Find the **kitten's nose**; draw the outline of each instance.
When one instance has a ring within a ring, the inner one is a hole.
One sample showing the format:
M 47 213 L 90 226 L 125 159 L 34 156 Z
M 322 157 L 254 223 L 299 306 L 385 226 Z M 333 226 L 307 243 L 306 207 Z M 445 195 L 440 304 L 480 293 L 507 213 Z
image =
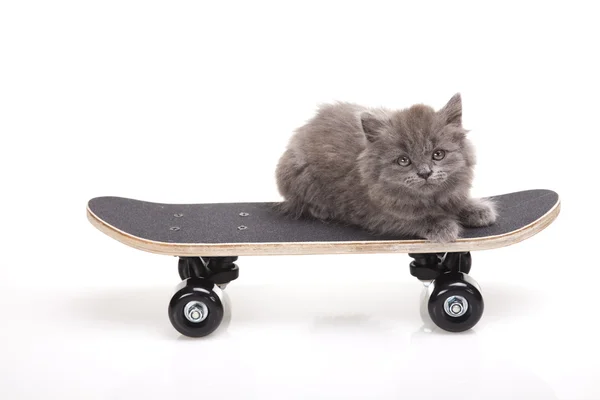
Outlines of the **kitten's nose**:
M 426 170 L 428 171 L 421 171 L 416 174 L 423 179 L 427 179 L 432 175 L 432 171 L 430 170 Z

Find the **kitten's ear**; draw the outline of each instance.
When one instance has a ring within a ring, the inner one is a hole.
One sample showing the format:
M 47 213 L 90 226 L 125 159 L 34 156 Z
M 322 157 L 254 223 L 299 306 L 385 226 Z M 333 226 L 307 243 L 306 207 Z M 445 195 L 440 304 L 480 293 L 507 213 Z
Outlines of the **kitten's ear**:
M 376 141 L 381 134 L 386 125 L 386 121 L 374 115 L 369 112 L 362 112 L 360 117 L 362 128 L 368 141 L 372 142 Z
M 441 114 L 445 120 L 446 124 L 455 124 L 461 126 L 462 124 L 462 102 L 460 93 L 456 93 L 440 111 L 440 115 Z

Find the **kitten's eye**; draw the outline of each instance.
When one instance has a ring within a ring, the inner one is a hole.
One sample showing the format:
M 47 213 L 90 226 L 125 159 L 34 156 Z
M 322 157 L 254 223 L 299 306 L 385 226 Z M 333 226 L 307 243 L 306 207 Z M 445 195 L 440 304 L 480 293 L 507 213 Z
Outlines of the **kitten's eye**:
M 405 156 L 402 156 L 398 158 L 397 163 L 402 166 L 407 166 L 411 164 L 411 162 L 409 158 Z
M 439 150 L 433 153 L 433 159 L 438 161 L 443 159 L 445 156 L 445 151 L 441 150 Z

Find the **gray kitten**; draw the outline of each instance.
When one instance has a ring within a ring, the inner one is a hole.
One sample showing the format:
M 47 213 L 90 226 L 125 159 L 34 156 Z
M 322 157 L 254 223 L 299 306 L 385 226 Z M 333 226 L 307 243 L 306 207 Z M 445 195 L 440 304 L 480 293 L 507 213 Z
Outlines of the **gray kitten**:
M 322 106 L 314 117 L 296 131 L 276 168 L 277 186 L 284 200 L 279 206 L 283 212 L 294 217 L 309 216 L 325 221 L 336 221 L 361 227 L 373 233 L 416 236 L 437 242 L 455 241 L 461 234 L 461 226 L 478 227 L 494 223 L 497 217 L 495 205 L 490 200 L 470 198 L 469 193 L 472 181 L 475 159 L 472 145 L 466 136 L 467 132 L 462 126 L 462 104 L 460 94 L 456 94 L 437 112 L 431 107 L 418 104 L 404 110 L 372 109 L 344 102 Z

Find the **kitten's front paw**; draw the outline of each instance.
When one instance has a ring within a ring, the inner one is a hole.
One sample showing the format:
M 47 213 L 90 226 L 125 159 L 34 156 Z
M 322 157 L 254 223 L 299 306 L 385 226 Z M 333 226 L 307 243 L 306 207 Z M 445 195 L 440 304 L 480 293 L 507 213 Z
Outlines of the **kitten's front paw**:
M 472 200 L 470 205 L 463 211 L 460 218 L 463 225 L 470 227 L 484 227 L 493 224 L 497 218 L 497 213 L 496 206 L 492 202 L 482 199 L 477 200 Z
M 441 243 L 446 243 L 455 241 L 459 236 L 461 232 L 461 228 L 459 224 L 455 221 L 450 219 L 447 219 L 434 223 L 428 230 L 425 234 L 425 238 L 431 241 Z

